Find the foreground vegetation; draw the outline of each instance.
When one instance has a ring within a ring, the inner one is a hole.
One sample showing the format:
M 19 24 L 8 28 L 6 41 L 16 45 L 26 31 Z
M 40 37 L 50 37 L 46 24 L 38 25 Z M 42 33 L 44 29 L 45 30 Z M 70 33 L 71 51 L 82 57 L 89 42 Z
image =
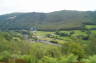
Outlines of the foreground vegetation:
M 22 31 L 14 31 L 0 32 L 0 62 L 11 63 L 81 63 L 79 62 L 84 63 L 96 63 L 96 38 L 95 40 L 96 36 L 96 30 L 92 30 L 86 29 L 85 30 L 81 30 L 59 31 L 50 32 L 40 31 L 35 32 L 31 31 L 24 30 Z

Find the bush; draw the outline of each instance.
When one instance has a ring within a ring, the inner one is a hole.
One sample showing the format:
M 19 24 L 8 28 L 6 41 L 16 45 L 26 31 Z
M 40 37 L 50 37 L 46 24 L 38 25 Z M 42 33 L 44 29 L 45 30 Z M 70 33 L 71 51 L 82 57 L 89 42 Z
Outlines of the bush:
M 39 61 L 39 63 L 73 63 L 77 62 L 77 56 L 76 56 L 72 54 L 70 54 L 70 55 L 58 58 L 49 57 L 45 56 L 42 60 Z
M 82 60 L 86 62 L 84 63 L 96 63 L 96 55 L 92 56 L 91 56 L 87 59 Z
M 68 55 L 72 53 L 78 56 L 78 60 L 81 60 L 85 55 L 86 51 L 85 50 L 85 46 L 79 42 L 67 42 L 63 44 L 62 47 L 62 53 L 66 55 L 67 53 Z
M 49 42 L 57 44 L 59 42 L 55 40 L 52 40 Z
M 72 54 L 68 55 L 66 58 L 66 56 L 62 57 L 59 59 L 58 60 L 59 62 L 57 63 L 76 63 L 77 61 L 77 59 L 78 57 Z
M 55 58 L 45 56 L 42 60 L 39 61 L 39 63 L 58 63 L 57 59 Z
M 11 56 L 11 55 L 8 51 L 4 51 L 0 53 L 0 61 L 8 61 L 8 60 Z

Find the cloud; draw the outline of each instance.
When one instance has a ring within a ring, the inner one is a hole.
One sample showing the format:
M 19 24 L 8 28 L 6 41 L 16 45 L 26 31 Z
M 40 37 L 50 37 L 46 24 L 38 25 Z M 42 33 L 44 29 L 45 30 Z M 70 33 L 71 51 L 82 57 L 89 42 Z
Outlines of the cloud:
M 96 7 L 95 1 L 96 3 L 96 0 L 0 0 L 0 14 L 8 13 L 13 12 L 35 12 L 33 11 L 40 12 L 50 12 L 60 10 L 65 10 L 63 9 L 68 10 L 95 10 L 96 9 L 95 5 Z

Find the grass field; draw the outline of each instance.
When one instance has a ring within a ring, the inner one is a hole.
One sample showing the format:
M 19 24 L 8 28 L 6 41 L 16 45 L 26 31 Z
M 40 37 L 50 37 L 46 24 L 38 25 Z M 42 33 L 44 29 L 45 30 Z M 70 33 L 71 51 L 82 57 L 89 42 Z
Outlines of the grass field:
M 90 29 L 96 28 L 96 25 L 86 25 L 85 28 Z
M 50 32 L 42 31 L 38 31 L 37 30 L 36 35 L 41 36 L 45 36 L 45 35 L 54 33 L 55 32 Z

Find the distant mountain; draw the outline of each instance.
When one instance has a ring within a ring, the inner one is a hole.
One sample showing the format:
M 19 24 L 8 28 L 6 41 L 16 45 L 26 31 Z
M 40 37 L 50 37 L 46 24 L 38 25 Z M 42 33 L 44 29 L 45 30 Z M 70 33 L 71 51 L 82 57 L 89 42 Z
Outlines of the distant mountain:
M 3 30 L 10 30 L 14 29 L 13 30 L 17 29 L 18 30 L 25 29 L 29 29 L 33 27 L 36 27 L 40 30 L 52 30 L 67 29 L 82 29 L 83 27 L 83 25 L 90 24 L 96 24 L 96 11 L 79 11 L 67 10 L 63 10 L 61 11 L 57 11 L 49 13 L 40 13 L 36 12 L 28 13 L 13 13 L 4 15 L 0 15 L 0 29 Z

